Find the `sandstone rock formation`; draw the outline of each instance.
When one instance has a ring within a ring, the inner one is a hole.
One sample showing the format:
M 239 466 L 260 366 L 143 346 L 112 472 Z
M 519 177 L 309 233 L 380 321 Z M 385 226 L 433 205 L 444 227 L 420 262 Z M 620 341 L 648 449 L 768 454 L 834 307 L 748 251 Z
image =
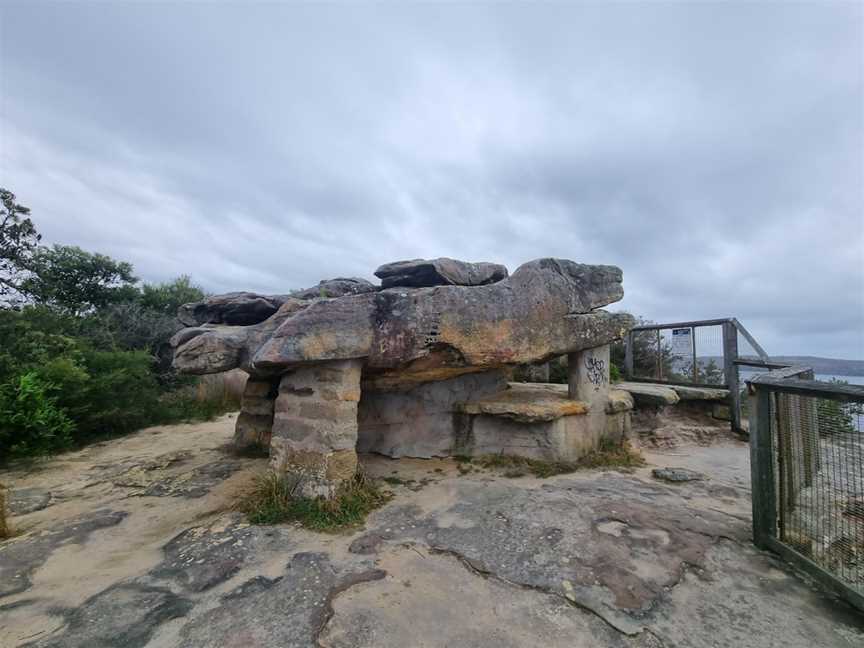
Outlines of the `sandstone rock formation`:
M 621 337 L 631 323 L 629 317 L 599 310 L 623 297 L 621 270 L 613 266 L 585 265 L 562 259 L 546 258 L 524 263 L 509 278 L 505 267 L 489 263 L 468 263 L 447 259 L 422 260 L 385 264 L 375 272 L 384 281 L 381 289 L 362 279 L 334 279 L 310 289 L 283 295 L 232 293 L 181 307 L 180 319 L 189 326 L 173 338 L 175 368 L 189 374 L 206 374 L 240 368 L 251 375 L 237 429 L 237 443 L 268 445 L 267 428 L 272 419 L 271 465 L 300 477 L 302 493 L 330 496 L 340 481 L 353 474 L 356 462 L 358 404 L 362 391 L 380 400 L 387 392 L 404 391 L 435 381 L 445 381 L 467 374 L 505 371 L 519 364 L 543 362 L 555 357 L 601 347 Z M 586 413 L 602 430 L 608 389 L 608 350 L 590 361 L 600 367 L 589 368 L 603 378 L 603 390 L 580 406 L 566 405 L 572 413 Z M 435 409 L 433 431 L 449 425 L 458 399 L 449 394 Z M 428 415 L 422 404 L 426 392 L 417 392 L 417 417 Z M 498 374 L 483 385 L 504 385 Z M 366 437 L 365 446 L 379 448 L 381 443 Z M 436 448 L 426 435 L 423 447 Z M 370 421 L 360 404 L 361 420 Z M 446 452 L 449 441 L 435 452 Z
M 177 318 L 184 324 L 191 327 L 207 324 L 220 324 L 246 326 L 262 322 L 277 312 L 280 307 L 289 299 L 308 300 L 323 298 L 334 298 L 378 291 L 378 287 L 366 280 L 358 278 L 337 278 L 323 281 L 311 288 L 295 291 L 285 295 L 264 295 L 248 292 L 235 292 L 209 297 L 203 301 L 188 303 L 180 307 Z
M 379 267 L 374 274 L 382 280 L 382 288 L 399 287 L 429 287 L 444 285 L 477 286 L 494 283 L 504 279 L 509 275 L 505 265 L 484 262 L 478 263 L 470 263 L 447 258 L 440 258 L 431 260 L 418 259 L 388 263 Z

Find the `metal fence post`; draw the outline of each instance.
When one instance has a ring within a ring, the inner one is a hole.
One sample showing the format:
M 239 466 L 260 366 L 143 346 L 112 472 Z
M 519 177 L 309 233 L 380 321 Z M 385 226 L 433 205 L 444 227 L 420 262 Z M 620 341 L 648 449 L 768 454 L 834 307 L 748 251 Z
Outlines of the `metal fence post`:
M 634 362 L 633 355 L 633 333 L 632 330 L 627 332 L 625 340 L 625 375 L 628 380 L 632 380 L 633 376 L 633 366 Z
M 699 380 L 699 369 L 697 355 L 695 334 L 696 328 L 691 326 L 690 328 L 691 342 L 692 362 L 693 382 L 698 384 Z
M 771 392 L 764 388 L 751 388 L 749 414 L 752 505 L 754 544 L 761 548 L 767 548 L 766 538 L 776 537 L 776 506 L 772 443 Z
M 735 362 L 738 358 L 738 349 L 737 330 L 733 321 L 729 320 L 723 323 L 723 341 L 724 371 L 726 386 L 729 392 L 731 415 L 731 425 L 734 432 L 742 432 L 738 369 Z

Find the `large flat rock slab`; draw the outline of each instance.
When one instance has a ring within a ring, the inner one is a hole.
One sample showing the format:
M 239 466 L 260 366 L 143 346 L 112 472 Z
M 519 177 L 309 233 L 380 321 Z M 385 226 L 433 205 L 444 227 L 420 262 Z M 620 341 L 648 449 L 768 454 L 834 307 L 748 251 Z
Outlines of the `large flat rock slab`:
M 616 384 L 616 388 L 629 392 L 639 402 L 643 404 L 662 405 L 673 405 L 680 401 L 726 401 L 729 396 L 729 390 L 724 388 L 716 388 L 641 382 L 622 382 Z
M 242 584 L 222 597 L 218 606 L 189 623 L 182 629 L 180 645 L 187 648 L 219 647 L 278 646 L 285 648 L 304 648 L 319 645 L 316 640 L 323 625 L 332 613 L 332 599 L 340 592 L 359 583 L 377 580 L 384 577 L 384 572 L 371 567 L 351 569 L 341 568 L 333 563 L 327 554 L 314 552 L 293 554 L 282 573 L 274 578 L 256 577 Z
M 323 280 L 313 287 L 303 290 L 291 292 L 290 297 L 304 300 L 324 298 L 337 298 L 349 295 L 354 295 L 368 293 L 378 291 L 379 287 L 364 279 L 360 278 L 333 278 L 335 279 Z
M 652 383 L 630 382 L 620 382 L 615 385 L 617 389 L 629 392 L 637 404 L 663 406 L 677 404 L 681 399 L 677 392 L 670 386 L 666 386 Z
M 729 390 L 724 388 L 714 388 L 677 385 L 673 385 L 672 387 L 679 396 L 681 400 L 694 400 L 717 401 L 722 401 L 728 399 L 729 395 Z
M 549 592 L 589 610 L 625 635 L 638 635 L 646 626 L 646 617 L 662 599 L 664 591 L 678 583 L 688 565 L 701 565 L 706 551 L 723 536 L 745 540 L 749 531 L 746 525 L 707 510 L 697 515 L 679 498 L 662 486 L 654 486 L 630 477 L 604 474 L 593 480 L 560 480 L 536 489 L 522 489 L 518 484 L 496 483 L 480 489 L 470 483 L 457 488 L 454 504 L 444 513 L 420 516 L 410 509 L 391 509 L 382 513 L 374 533 L 388 541 L 419 541 L 434 549 L 455 554 L 477 571 L 494 575 L 504 581 Z
M 485 262 L 468 262 L 447 258 L 427 259 L 417 259 L 387 263 L 379 267 L 374 274 L 381 279 L 383 288 L 398 287 L 430 287 L 442 285 L 477 286 L 493 283 L 505 279 L 508 275 L 507 268 L 500 264 Z
M 633 320 L 630 316 L 597 310 L 622 298 L 622 270 L 613 266 L 579 264 L 569 260 L 546 258 L 525 263 L 506 279 L 482 285 L 443 285 L 423 288 L 395 287 L 374 292 L 350 293 L 337 298 L 304 300 L 288 296 L 265 296 L 247 293 L 219 296 L 185 307 L 184 322 L 194 324 L 171 339 L 175 350 L 174 366 L 180 371 L 193 374 L 212 373 L 238 368 L 254 374 L 273 375 L 307 363 L 361 358 L 370 370 L 440 380 L 467 372 L 540 361 L 569 352 L 602 346 L 621 337 Z
M 496 394 L 479 399 L 457 404 L 457 410 L 467 414 L 497 416 L 527 423 L 556 420 L 562 417 L 587 414 L 590 406 L 585 402 L 569 399 L 566 385 L 539 383 L 514 383 L 508 383 L 507 389 Z
M 328 648 L 403 648 L 417 646 L 472 648 L 514 648 L 530 646 L 549 648 L 650 646 L 648 637 L 634 641 L 621 635 L 595 616 L 577 612 L 569 601 L 557 596 L 532 589 L 515 587 L 494 577 L 483 577 L 456 556 L 417 545 L 388 547 L 380 555 L 378 565 L 386 574 L 385 578 L 348 589 L 333 601 L 334 615 L 320 635 L 319 644 Z

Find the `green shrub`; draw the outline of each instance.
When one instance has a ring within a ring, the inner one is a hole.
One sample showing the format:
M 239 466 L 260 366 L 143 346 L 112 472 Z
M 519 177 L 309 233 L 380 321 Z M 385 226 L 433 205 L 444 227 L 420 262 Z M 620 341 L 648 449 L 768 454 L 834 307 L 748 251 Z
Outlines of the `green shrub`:
M 159 408 L 159 388 L 155 376 L 150 372 L 151 358 L 143 351 L 100 351 L 88 350 L 85 354 L 84 362 L 90 378 L 87 393 L 88 409 L 80 422 L 81 434 L 78 440 L 83 441 L 88 436 L 110 436 L 128 433 L 157 421 Z
M 165 424 L 196 421 L 206 421 L 211 420 L 228 412 L 239 410 L 239 402 L 231 399 L 199 399 L 193 388 L 187 387 L 166 393 L 159 400 L 157 422 Z
M 818 427 L 820 435 L 829 436 L 840 433 L 853 433 L 857 431 L 856 418 L 864 414 L 864 405 L 857 403 L 849 403 L 821 397 L 817 402 Z M 849 385 L 848 381 L 832 378 L 827 382 L 837 385 Z
M 53 385 L 44 381 L 33 371 L 0 386 L 0 458 L 11 458 L 43 455 L 68 447 L 72 442 L 72 434 L 75 428 L 74 421 L 57 405 L 56 398 L 50 394 Z
M 195 397 L 194 378 L 171 380 L 170 391 L 159 381 L 155 358 L 144 350 L 125 350 L 109 345 L 107 349 L 95 349 L 89 336 L 79 334 L 75 327 L 86 329 L 79 317 L 73 323 L 68 316 L 43 308 L 28 307 L 18 311 L 0 309 L 0 385 L 4 385 L 4 400 L 6 412 L 15 412 L 0 420 L 0 462 L 16 457 L 40 455 L 107 437 L 125 434 L 148 425 L 193 420 L 206 420 L 237 407 L 237 403 L 200 401 Z M 61 435 L 62 427 L 43 429 L 33 423 L 37 416 L 49 417 L 55 412 L 74 425 Z M 44 407 L 37 407 L 34 400 L 43 397 Z
M 229 402 L 200 402 L 183 387 L 192 383 L 173 371 L 170 338 L 182 326 L 175 314 L 182 303 L 204 299 L 204 292 L 185 275 L 167 283 L 139 285 L 131 264 L 72 246 L 38 246 L 40 238 L 31 220 L 24 217 L 30 209 L 16 203 L 13 192 L 0 188 L 0 392 L 0 463 L 14 456 L 42 454 L 107 436 L 126 433 L 150 424 L 211 417 L 231 407 Z

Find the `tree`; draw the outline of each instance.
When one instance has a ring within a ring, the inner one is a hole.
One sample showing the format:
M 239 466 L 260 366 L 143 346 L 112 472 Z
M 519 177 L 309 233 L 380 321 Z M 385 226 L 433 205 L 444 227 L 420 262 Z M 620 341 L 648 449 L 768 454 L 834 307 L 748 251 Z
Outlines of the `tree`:
M 653 330 L 641 332 L 634 332 L 632 337 L 633 349 L 633 367 L 635 376 L 645 378 L 656 378 L 658 362 L 664 381 L 677 376 L 674 370 L 671 346 L 662 340 L 659 350 L 657 344 L 657 333 Z M 625 375 L 625 359 L 626 349 L 625 339 L 614 342 L 610 347 L 610 361 L 617 369 L 621 376 Z M 639 317 L 633 317 L 634 326 L 654 324 L 649 320 Z M 625 311 L 620 314 L 629 315 Z
M 117 261 L 102 254 L 87 252 L 76 246 L 55 245 L 49 248 L 41 247 L 34 254 L 30 263 L 31 274 L 20 283 L 20 290 L 39 304 L 49 305 L 75 315 L 82 315 L 113 304 L 135 300 L 139 294 L 131 263 Z
M 843 433 L 854 433 L 858 431 L 861 418 L 864 413 L 864 404 L 858 403 L 849 403 L 828 398 L 817 399 L 818 427 L 820 435 L 827 436 Z M 835 385 L 849 385 L 848 381 L 832 378 L 828 382 Z
M 199 287 L 192 284 L 191 279 L 188 275 L 182 275 L 172 281 L 158 284 L 144 284 L 142 288 L 141 303 L 146 309 L 175 317 L 180 306 L 184 304 L 203 300 L 206 296 L 205 292 Z
M 17 302 L 20 294 L 20 284 L 41 238 L 37 232 L 33 223 L 29 218 L 23 218 L 30 214 L 29 208 L 17 203 L 15 193 L 0 187 L 0 237 L 0 303 Z

